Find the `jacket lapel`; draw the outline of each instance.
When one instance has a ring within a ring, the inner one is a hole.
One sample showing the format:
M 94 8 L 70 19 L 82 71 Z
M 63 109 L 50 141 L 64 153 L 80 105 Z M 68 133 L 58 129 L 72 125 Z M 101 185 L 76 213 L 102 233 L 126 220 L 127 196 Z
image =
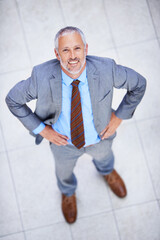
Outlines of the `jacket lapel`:
M 98 103 L 98 97 L 99 81 L 99 75 L 97 70 L 95 66 L 91 63 L 87 61 L 87 76 L 89 88 L 90 96 L 91 100 L 92 108 L 94 123 L 94 124 L 97 129 L 98 126 L 98 105 L 97 107 Z
M 55 122 L 56 122 L 61 112 L 62 104 L 62 84 L 61 69 L 60 64 L 56 64 L 58 65 L 54 66 L 53 73 L 50 79 L 50 84 L 52 95 L 53 102 L 55 106 L 56 110 Z
M 98 106 L 97 107 L 98 102 L 98 98 L 99 80 L 99 76 L 98 72 L 96 68 L 93 64 L 88 61 L 87 62 L 87 77 L 88 81 L 89 89 L 91 99 L 92 109 L 94 122 L 96 129 L 98 126 L 98 110 L 97 112 Z M 56 114 L 54 123 L 55 122 L 56 122 L 61 112 L 62 104 L 62 83 L 61 68 L 59 62 L 55 67 L 54 65 L 53 73 L 51 77 L 50 78 L 50 86 L 51 88 L 53 101 L 56 108 Z

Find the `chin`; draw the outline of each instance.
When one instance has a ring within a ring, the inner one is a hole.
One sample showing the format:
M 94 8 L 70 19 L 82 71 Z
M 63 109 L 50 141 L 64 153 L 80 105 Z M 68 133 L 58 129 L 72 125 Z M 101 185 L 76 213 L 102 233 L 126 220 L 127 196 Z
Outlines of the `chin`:
M 71 74 L 77 74 L 81 71 L 82 67 L 78 68 L 80 69 L 74 69 L 74 70 L 67 68 L 66 70 Z
M 69 73 L 73 75 L 80 73 L 81 69 L 79 70 L 75 71 L 77 70 L 74 71 L 68 70 Z

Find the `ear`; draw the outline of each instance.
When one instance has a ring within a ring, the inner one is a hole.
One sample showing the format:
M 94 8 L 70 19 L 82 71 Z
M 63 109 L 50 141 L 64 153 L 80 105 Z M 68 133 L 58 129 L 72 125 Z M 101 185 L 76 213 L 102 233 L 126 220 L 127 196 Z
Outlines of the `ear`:
M 54 47 L 54 51 L 57 59 L 60 61 L 60 59 L 59 54 L 55 48 Z
M 86 49 L 85 47 L 86 56 L 88 53 L 88 44 L 86 44 Z

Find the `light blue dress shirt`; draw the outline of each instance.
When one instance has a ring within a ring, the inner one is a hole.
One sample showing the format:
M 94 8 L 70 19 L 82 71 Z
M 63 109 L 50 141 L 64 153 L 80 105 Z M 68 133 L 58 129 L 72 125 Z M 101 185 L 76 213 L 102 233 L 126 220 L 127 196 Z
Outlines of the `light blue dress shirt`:
M 81 97 L 81 102 L 83 118 L 84 129 L 85 141 L 85 146 L 91 145 L 99 142 L 100 138 L 95 128 L 93 120 L 93 115 L 90 96 L 89 89 L 86 72 L 86 67 L 85 69 L 82 73 L 78 79 L 80 81 L 79 85 L 79 89 Z M 62 71 L 62 109 L 59 117 L 56 123 L 52 125 L 52 128 L 59 133 L 68 137 L 69 138 L 68 142 L 72 145 L 71 138 L 70 125 L 71 109 L 71 105 L 72 87 L 71 83 L 73 82 L 73 79 L 71 78 Z M 42 122 L 33 132 L 33 133 L 37 134 L 41 132 L 44 128 L 46 126 Z

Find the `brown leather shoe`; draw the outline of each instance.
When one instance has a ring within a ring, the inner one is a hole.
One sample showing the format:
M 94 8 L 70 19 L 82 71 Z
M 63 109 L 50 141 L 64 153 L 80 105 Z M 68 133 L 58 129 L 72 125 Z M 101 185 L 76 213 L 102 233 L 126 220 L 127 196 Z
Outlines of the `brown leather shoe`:
M 111 189 L 118 197 L 123 198 L 127 195 L 127 191 L 123 180 L 122 179 L 116 171 L 117 170 L 113 170 L 110 174 L 104 176 L 104 177 L 108 184 Z
M 76 198 L 75 194 L 71 195 L 73 196 L 67 197 L 66 195 L 62 194 L 62 211 L 65 218 L 68 223 L 70 223 L 70 224 L 75 222 L 77 217 L 77 213 Z

